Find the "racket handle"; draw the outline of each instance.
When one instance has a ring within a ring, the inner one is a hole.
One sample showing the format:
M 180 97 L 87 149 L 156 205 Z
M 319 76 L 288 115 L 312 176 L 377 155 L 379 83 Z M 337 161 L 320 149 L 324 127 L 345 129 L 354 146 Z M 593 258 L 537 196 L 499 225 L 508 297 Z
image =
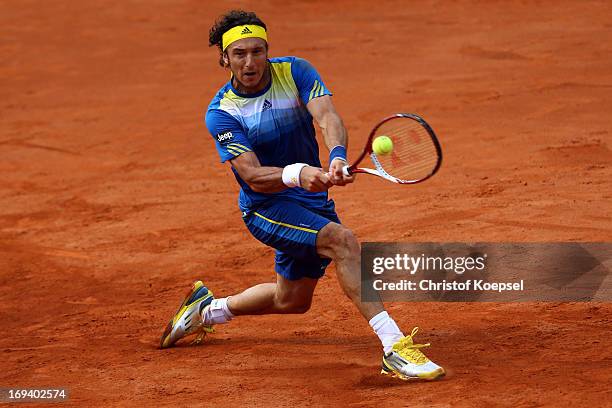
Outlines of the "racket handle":
M 342 170 L 343 171 L 343 175 L 346 176 L 350 176 L 351 174 L 350 169 L 348 165 L 345 165 Z

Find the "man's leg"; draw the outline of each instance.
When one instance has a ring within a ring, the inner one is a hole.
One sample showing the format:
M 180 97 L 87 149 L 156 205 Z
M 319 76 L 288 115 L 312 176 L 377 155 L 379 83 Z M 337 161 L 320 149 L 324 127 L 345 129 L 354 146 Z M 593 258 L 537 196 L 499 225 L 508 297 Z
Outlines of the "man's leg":
M 320 231 L 317 241 L 317 249 L 320 255 L 333 259 L 336 264 L 336 270 L 340 285 L 346 294 L 355 305 L 363 316 L 369 323 L 380 339 L 385 353 L 391 352 L 394 344 L 403 338 L 403 334 L 393 319 L 389 316 L 380 300 L 371 302 L 362 302 L 360 295 L 361 277 L 361 258 L 359 242 L 349 229 L 340 224 L 331 222 Z
M 326 225 L 319 233 L 317 240 L 317 250 L 320 255 L 324 257 L 331 258 L 336 264 L 337 275 L 341 286 L 345 293 L 355 305 L 363 316 L 368 321 L 384 310 L 383 304 L 379 301 L 373 302 L 362 302 L 360 298 L 361 275 L 361 262 L 360 245 L 356 238 L 350 230 L 340 224 L 332 222 Z
M 318 280 L 304 277 L 298 280 L 289 280 L 277 273 L 277 283 L 264 283 L 249 288 L 239 294 L 229 297 L 228 302 L 228 306 L 233 315 L 239 315 L 284 314 L 303 313 L 309 310 L 312 301 L 312 297 Z
M 212 325 L 227 323 L 237 315 L 286 314 L 304 313 L 309 310 L 317 279 L 305 277 L 297 279 L 288 279 L 277 273 L 277 282 L 260 284 L 252 287 L 234 296 L 214 299 L 211 291 L 206 288 L 201 281 L 195 282 L 177 312 L 168 324 L 161 338 L 160 348 L 170 347 L 185 336 L 196 334 L 195 343 L 199 343 L 207 332 L 212 331 Z
M 249 288 L 239 294 L 223 298 L 214 299 L 210 305 L 204 305 L 200 311 L 202 322 L 205 326 L 227 323 L 238 315 L 287 314 L 299 314 L 307 312 L 310 308 L 315 287 L 318 280 L 305 277 L 297 279 L 288 279 L 277 273 L 277 282 L 259 284 Z
M 417 333 L 415 328 L 410 336 L 405 337 L 395 322 L 384 309 L 383 305 L 380 300 L 373 302 L 362 302 L 360 297 L 361 273 L 361 261 L 360 246 L 356 238 L 350 230 L 340 224 L 333 222 L 321 229 L 317 241 L 317 251 L 322 256 L 335 260 L 338 279 L 343 290 L 363 315 L 380 339 L 384 350 L 382 373 L 403 379 L 418 378 L 432 380 L 444 375 L 444 369 L 428 359 L 419 349 L 426 345 L 414 345 L 412 337 Z
M 162 334 L 160 348 L 172 347 L 180 339 L 197 333 L 196 342 L 200 341 L 206 333 L 212 331 L 212 325 L 227 323 L 237 315 L 305 313 L 310 307 L 314 290 L 318 280 L 323 274 L 329 260 L 323 260 L 317 255 L 316 242 L 318 233 L 330 220 L 292 201 L 276 201 L 244 215 L 243 220 L 253 236 L 263 243 L 276 249 L 275 268 L 277 275 L 277 283 L 265 283 L 254 286 L 236 295 L 214 299 L 212 293 L 201 281 L 196 281 Z
M 314 290 L 318 280 L 323 274 L 329 260 L 322 260 L 317 253 L 316 242 L 318 233 L 330 220 L 294 202 L 288 201 L 276 201 L 243 216 L 246 225 L 253 236 L 263 243 L 276 249 L 275 268 L 277 275 L 277 282 L 256 285 L 236 295 L 216 299 L 203 303 L 199 311 L 201 316 L 200 324 L 206 326 L 227 323 L 237 315 L 305 313 L 310 307 Z M 200 300 L 203 295 L 199 292 Z

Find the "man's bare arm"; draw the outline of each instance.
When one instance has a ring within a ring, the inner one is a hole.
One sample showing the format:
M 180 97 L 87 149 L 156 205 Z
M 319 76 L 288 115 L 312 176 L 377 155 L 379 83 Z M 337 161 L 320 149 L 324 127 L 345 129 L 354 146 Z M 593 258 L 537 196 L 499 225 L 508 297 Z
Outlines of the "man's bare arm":
M 262 166 L 254 152 L 246 152 L 231 160 L 231 164 L 241 177 L 249 186 L 254 192 L 269 193 L 279 192 L 289 187 L 283 183 L 282 175 L 284 169 L 279 167 Z M 316 167 L 306 166 L 301 170 L 300 177 L 300 183 L 302 188 L 312 192 L 326 191 L 331 185 L 327 176 L 321 169 Z
M 336 111 L 331 98 L 328 94 L 320 97 L 315 98 L 308 102 L 307 108 L 321 129 L 323 134 L 324 141 L 329 150 L 338 145 L 347 147 L 348 139 L 348 135 L 341 118 Z
M 328 94 L 308 101 L 307 108 L 321 129 L 325 143 L 330 151 L 336 146 L 343 146 L 345 149 L 348 145 L 348 134 L 345 127 L 332 102 L 332 98 Z M 354 176 L 347 176 L 343 175 L 342 168 L 348 163 L 344 160 L 336 159 L 329 163 L 329 173 L 331 177 L 331 182 L 336 185 L 345 185 L 354 181 Z

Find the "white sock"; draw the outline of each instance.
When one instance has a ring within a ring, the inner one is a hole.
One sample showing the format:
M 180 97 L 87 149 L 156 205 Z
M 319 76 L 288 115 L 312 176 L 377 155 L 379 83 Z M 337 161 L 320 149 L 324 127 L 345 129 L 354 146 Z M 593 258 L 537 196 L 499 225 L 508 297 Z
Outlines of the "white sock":
M 404 336 L 394 320 L 390 317 L 386 311 L 383 311 L 373 317 L 369 322 L 370 325 L 378 336 L 381 341 L 385 354 L 390 353 L 394 344 Z
M 203 323 L 207 325 L 219 324 L 228 323 L 234 316 L 229 309 L 227 303 L 229 297 L 212 300 L 210 305 L 202 315 Z

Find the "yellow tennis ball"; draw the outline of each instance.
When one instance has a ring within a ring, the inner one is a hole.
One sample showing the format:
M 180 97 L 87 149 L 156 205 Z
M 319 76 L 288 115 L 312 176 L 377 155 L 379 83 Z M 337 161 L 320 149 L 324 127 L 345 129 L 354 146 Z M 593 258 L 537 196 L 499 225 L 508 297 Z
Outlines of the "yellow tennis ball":
M 393 150 L 393 142 L 389 137 L 385 136 L 379 136 L 374 139 L 372 145 L 373 151 L 378 155 L 385 155 L 390 154 Z

